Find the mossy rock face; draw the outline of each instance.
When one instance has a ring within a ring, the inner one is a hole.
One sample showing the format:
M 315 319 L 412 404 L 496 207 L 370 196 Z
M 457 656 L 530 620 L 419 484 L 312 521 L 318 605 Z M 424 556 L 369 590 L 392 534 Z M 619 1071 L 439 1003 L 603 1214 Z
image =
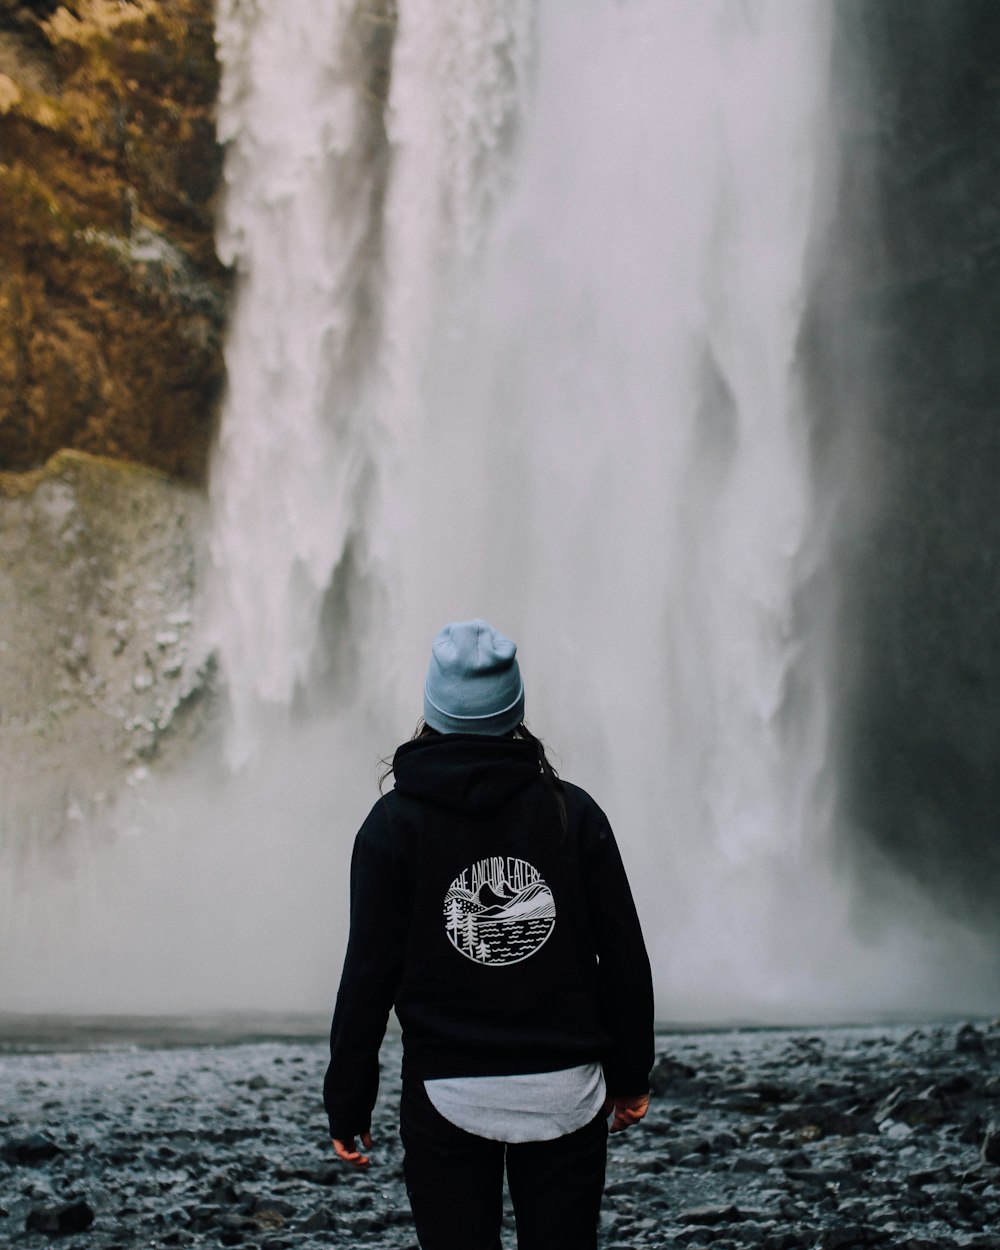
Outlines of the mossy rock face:
M 211 0 L 81 0 L 72 7 L 10 5 L 0 2 L 0 396 L 0 470 L 21 471 L 38 466 L 63 447 L 136 461 L 189 480 L 202 481 L 223 381 L 222 341 L 229 280 L 214 251 L 215 199 L 222 169 L 213 113 L 218 84 Z

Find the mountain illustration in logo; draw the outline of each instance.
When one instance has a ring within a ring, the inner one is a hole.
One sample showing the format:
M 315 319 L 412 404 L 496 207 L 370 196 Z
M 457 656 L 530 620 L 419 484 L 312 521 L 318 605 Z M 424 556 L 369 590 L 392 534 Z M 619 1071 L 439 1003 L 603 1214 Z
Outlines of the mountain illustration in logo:
M 481 888 L 478 894 L 479 902 L 486 908 L 505 905 L 510 899 L 499 896 L 495 893 L 487 881 Z
M 555 926 L 556 910 L 553 895 L 538 871 L 526 861 L 512 857 L 491 857 L 480 861 L 460 873 L 446 892 L 443 911 L 447 936 L 456 950 L 476 963 L 493 966 L 517 963 L 533 955 L 547 940 Z

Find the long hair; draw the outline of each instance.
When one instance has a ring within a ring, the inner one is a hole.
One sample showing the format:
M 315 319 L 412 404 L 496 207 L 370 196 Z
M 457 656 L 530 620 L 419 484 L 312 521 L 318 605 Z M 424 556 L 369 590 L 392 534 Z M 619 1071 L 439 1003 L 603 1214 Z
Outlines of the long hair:
M 564 835 L 568 828 L 568 820 L 564 788 L 556 770 L 548 759 L 542 740 L 536 737 L 522 721 L 512 733 L 512 738 L 523 740 L 534 746 L 540 771 L 555 800 L 559 812 L 560 822 Z M 393 763 L 391 758 L 387 757 L 380 760 L 381 771 L 378 777 L 379 794 L 383 793 L 384 784 L 393 773 Z M 427 737 L 437 736 L 438 732 L 421 719 L 418 723 L 411 739 L 413 741 Z
M 381 770 L 378 776 L 378 787 L 380 795 L 383 794 L 385 783 L 393 773 L 393 760 L 391 756 L 380 758 L 379 765 Z M 421 718 L 418 722 L 415 730 L 410 739 L 412 741 L 436 735 L 438 732 L 431 727 Z

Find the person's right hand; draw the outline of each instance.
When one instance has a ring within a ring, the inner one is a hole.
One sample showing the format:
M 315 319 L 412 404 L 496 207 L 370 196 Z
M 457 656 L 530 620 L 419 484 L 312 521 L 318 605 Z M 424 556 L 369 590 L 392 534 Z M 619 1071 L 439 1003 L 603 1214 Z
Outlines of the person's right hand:
M 639 1121 L 645 1116 L 648 1110 L 650 1099 L 649 1093 L 640 1096 L 618 1097 L 609 1096 L 605 1102 L 604 1109 L 605 1114 L 610 1115 L 613 1111 L 613 1117 L 609 1130 L 612 1133 L 623 1131 Z
M 333 1147 L 338 1158 L 357 1168 L 367 1168 L 370 1161 L 368 1156 L 360 1153 L 356 1147 L 355 1139 L 352 1137 L 345 1140 L 331 1139 Z M 362 1146 L 367 1150 L 371 1150 L 373 1146 L 373 1140 L 369 1129 L 360 1135 Z

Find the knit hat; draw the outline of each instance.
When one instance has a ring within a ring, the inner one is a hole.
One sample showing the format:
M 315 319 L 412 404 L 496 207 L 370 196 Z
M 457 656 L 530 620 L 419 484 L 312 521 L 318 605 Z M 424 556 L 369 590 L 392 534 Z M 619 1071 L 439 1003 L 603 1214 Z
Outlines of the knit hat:
M 447 624 L 436 636 L 432 645 L 432 654 L 424 689 L 424 719 L 430 727 L 442 733 L 467 733 L 501 735 L 515 729 L 524 716 L 524 690 L 516 655 L 516 644 L 484 621 L 478 620 Z

